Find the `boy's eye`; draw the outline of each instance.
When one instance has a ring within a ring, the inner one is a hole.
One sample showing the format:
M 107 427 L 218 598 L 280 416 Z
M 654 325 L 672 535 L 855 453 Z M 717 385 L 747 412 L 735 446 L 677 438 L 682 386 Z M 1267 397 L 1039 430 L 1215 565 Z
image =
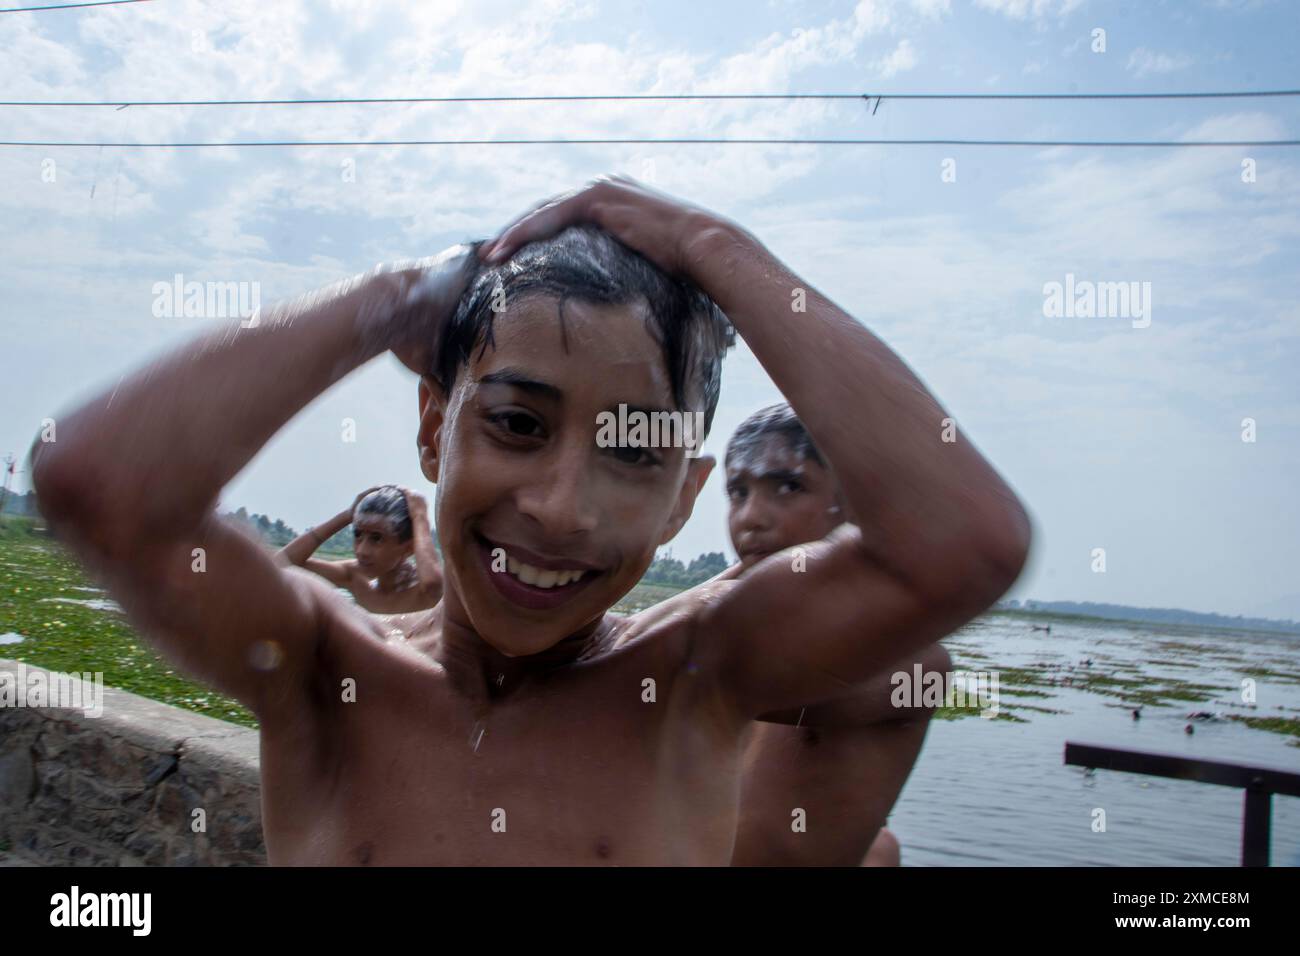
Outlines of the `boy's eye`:
M 729 500 L 734 502 L 743 500 L 747 493 L 745 488 L 740 486 L 734 486 L 727 489 Z
M 660 459 L 644 447 L 626 446 L 617 446 L 610 449 L 612 455 L 621 462 L 631 465 L 641 465 L 652 466 L 660 463 Z
M 797 492 L 802 490 L 802 486 L 798 481 L 788 480 L 782 482 L 778 487 L 777 493 L 783 495 Z
M 508 411 L 489 415 L 488 420 L 499 430 L 513 437 L 528 438 L 535 438 L 542 437 L 541 423 L 531 415 L 518 411 Z

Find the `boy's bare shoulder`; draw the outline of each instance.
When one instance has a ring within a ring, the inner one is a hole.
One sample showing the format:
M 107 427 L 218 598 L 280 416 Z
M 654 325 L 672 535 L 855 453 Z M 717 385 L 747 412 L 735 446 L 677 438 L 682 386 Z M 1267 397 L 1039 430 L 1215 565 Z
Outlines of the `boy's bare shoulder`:
M 644 610 L 620 619 L 622 626 L 611 648 L 620 649 L 639 643 L 654 642 L 674 646 L 679 643 L 682 656 L 688 652 L 691 633 L 695 623 L 703 612 L 713 605 L 735 585 L 735 579 L 724 579 L 719 576 L 681 592 Z
M 376 652 L 386 649 L 393 651 L 406 650 L 410 638 L 420 631 L 424 617 L 432 612 L 385 615 L 372 614 L 360 604 L 349 601 L 343 592 L 311 573 L 296 567 L 287 571 L 300 577 L 317 593 L 318 625 L 321 646 L 315 663 L 332 671 L 341 667 L 355 669 L 359 662 L 371 659 Z

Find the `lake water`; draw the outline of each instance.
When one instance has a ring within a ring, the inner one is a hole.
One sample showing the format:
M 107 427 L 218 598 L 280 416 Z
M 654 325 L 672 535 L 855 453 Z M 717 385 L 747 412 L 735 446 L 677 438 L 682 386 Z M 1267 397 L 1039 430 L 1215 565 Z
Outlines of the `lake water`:
M 1290 744 L 1298 738 L 1251 727 L 1229 717 L 1300 717 L 1300 636 L 1053 619 L 1051 635 L 1031 630 L 1030 618 L 995 616 L 964 629 L 945 641 L 957 667 L 1000 672 L 1000 707 L 1025 723 L 971 717 L 932 721 L 924 749 L 888 823 L 902 844 L 904 865 L 1239 865 L 1244 792 L 1235 788 L 1103 770 L 1094 773 L 1062 763 L 1065 741 L 1267 766 L 1300 773 L 1300 748 Z M 1273 796 L 1272 865 L 1300 865 L 1300 798 Z M 1243 701 L 1242 682 L 1255 669 L 1255 684 L 1255 708 Z M 1094 809 L 1104 809 L 1106 832 L 1093 832 Z M 1219 712 L 1223 720 L 1187 719 L 1193 711 Z M 1177 693 L 1204 693 L 1210 698 L 1202 702 L 1173 699 Z M 1019 697 L 1007 692 L 1019 686 L 1046 697 Z M 1130 711 L 1145 697 L 1139 720 Z

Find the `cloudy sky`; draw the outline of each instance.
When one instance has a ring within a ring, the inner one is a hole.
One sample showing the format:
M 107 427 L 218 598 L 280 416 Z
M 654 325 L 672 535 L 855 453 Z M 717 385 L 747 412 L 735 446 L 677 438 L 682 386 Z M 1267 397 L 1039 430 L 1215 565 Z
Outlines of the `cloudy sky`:
M 1129 149 L 920 146 L 539 145 L 495 146 L 173 149 L 0 145 L 0 453 L 24 454 L 41 421 L 220 319 L 155 316 L 155 282 L 257 282 L 263 303 L 300 293 L 391 259 L 434 253 L 459 240 L 490 234 L 528 205 L 603 172 L 620 171 L 740 221 L 789 266 L 898 349 L 1027 502 L 1038 526 L 1034 555 L 1013 596 L 1097 601 L 1300 618 L 1300 220 L 1300 148 Z M 11 101 L 671 93 L 847 92 L 883 94 L 883 101 L 847 101 L 150 108 L 0 108 L 0 141 L 50 142 L 688 137 L 1261 140 L 1300 138 L 1300 100 L 1134 101 L 890 101 L 890 92 L 1149 92 L 1296 88 L 1300 19 L 1288 1 L 868 0 L 849 2 L 296 2 L 159 0 L 83 10 L 0 14 L 0 73 Z M 429 490 L 414 456 L 415 382 L 389 355 L 358 371 L 295 418 L 225 491 L 221 506 L 270 513 L 299 528 L 330 518 L 363 488 L 387 480 Z M 1149 326 L 1122 317 L 1045 317 L 1044 285 L 1080 281 L 1151 283 Z M 743 347 L 730 358 L 710 451 L 716 453 L 741 419 L 779 394 Z M 722 482 L 715 475 L 673 549 L 678 557 L 727 550 Z M 357 421 L 356 442 L 340 441 L 341 419 Z M 1106 573 L 1092 571 L 1094 548 L 1106 549 Z M 1245 418 L 1254 420 L 1255 442 L 1242 441 Z

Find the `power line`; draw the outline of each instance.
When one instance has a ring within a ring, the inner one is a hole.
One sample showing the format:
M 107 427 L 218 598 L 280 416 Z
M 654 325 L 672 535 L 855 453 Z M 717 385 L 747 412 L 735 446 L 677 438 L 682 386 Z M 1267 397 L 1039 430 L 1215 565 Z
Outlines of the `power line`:
M 1006 100 L 1146 100 L 1297 97 L 1300 90 L 1174 92 L 1072 93 L 797 93 L 542 95 L 319 98 L 178 100 L 139 100 L 127 99 L 92 101 L 0 101 L 0 107 L 163 107 L 357 105 L 456 103 L 650 101 L 821 100 Z
M 0 13 L 31 12 L 49 10 L 57 10 L 116 5 L 128 3 L 149 2 L 149 0 L 97 0 L 97 2 L 71 3 L 66 4 L 12 8 L 0 8 Z
M 794 139 L 646 138 L 602 139 L 395 140 L 249 141 L 200 142 L 0 141 L 2 147 L 185 148 L 427 146 L 494 145 L 849 145 L 908 146 L 954 146 L 1139 148 L 1246 147 L 1256 148 L 1300 146 L 1300 140 L 1170 141 L 1133 141 L 945 139 Z

